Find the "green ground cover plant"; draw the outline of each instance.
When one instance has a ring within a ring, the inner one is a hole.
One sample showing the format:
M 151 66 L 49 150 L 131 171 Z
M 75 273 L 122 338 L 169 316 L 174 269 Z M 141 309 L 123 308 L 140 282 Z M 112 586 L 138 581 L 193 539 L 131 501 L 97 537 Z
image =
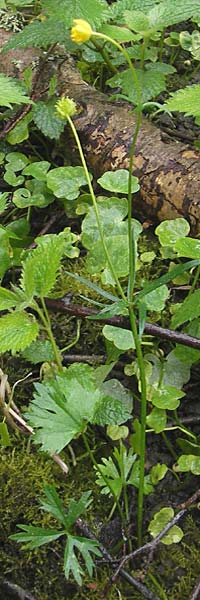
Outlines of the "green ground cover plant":
M 144 250 L 146 233 L 134 213 L 134 195 L 140 190 L 140 182 L 133 172 L 136 141 L 140 130 L 143 112 L 181 112 L 199 119 L 199 84 L 190 85 L 169 94 L 168 79 L 176 73 L 174 54 L 169 65 L 165 56 L 173 47 L 189 52 L 192 72 L 194 62 L 199 60 L 197 31 L 165 34 L 165 30 L 183 22 L 200 23 L 200 7 L 197 1 L 161 2 L 120 0 L 110 5 L 104 0 L 78 2 L 45 0 L 40 2 L 1 2 L 0 7 L 5 12 L 23 10 L 28 23 L 5 44 L 3 51 L 34 46 L 48 50 L 58 43 L 74 54 L 82 72 L 90 79 L 103 68 L 104 85 L 114 90 L 114 98 L 130 102 L 137 116 L 130 151 L 129 168 L 106 172 L 95 182 L 89 171 L 74 119 L 79 109 L 73 98 L 57 97 L 55 76 L 51 80 L 46 101 L 33 99 L 31 69 L 25 68 L 23 83 L 1 74 L 2 90 L 0 96 L 2 124 L 16 115 L 15 105 L 29 105 L 29 110 L 8 134 L 0 153 L 2 178 L 7 188 L 0 196 L 0 278 L 0 350 L 3 360 L 8 354 L 40 366 L 39 381 L 34 381 L 34 391 L 22 422 L 31 434 L 31 443 L 53 458 L 80 441 L 94 468 L 97 494 L 108 497 L 111 502 L 107 519 L 118 513 L 127 554 L 133 553 L 136 545 L 140 549 L 149 532 L 154 539 L 163 532 L 163 545 L 179 544 L 185 533 L 174 521 L 175 510 L 167 505 L 155 511 L 147 524 L 144 515 L 145 497 L 154 493 L 157 485 L 171 472 L 180 482 L 180 473 L 200 475 L 200 447 L 198 434 L 181 422 L 179 411 L 185 392 L 183 388 L 190 378 L 192 366 L 199 362 L 200 349 L 176 343 L 169 345 L 165 351 L 145 333 L 145 322 L 159 320 L 175 331 L 179 329 L 198 340 L 200 328 L 200 241 L 190 236 L 190 224 L 182 217 L 160 223 L 154 231 L 154 246 Z M 10 539 L 24 544 L 24 548 L 35 549 L 66 535 L 64 554 L 64 575 L 69 580 L 71 573 L 79 586 L 83 584 L 84 566 L 91 578 L 96 560 L 101 560 L 102 549 L 97 540 L 77 535 L 75 528 L 80 516 L 90 507 L 92 500 L 89 479 L 88 490 L 65 506 L 53 485 L 45 485 L 41 508 L 58 520 L 62 529 L 41 527 L 30 523 L 17 524 L 21 531 L 10 534 Z M 87 300 L 97 308 L 98 314 L 93 317 L 102 327 L 102 338 L 107 354 L 104 364 L 92 366 L 78 362 L 66 367 L 64 363 L 64 354 L 80 337 L 79 329 L 74 342 L 70 338 L 64 347 L 60 347 L 52 322 L 48 301 L 62 296 L 69 282 L 87 290 Z M 75 141 L 78 157 L 78 165 L 58 165 L 46 155 L 38 157 L 38 151 L 29 153 L 20 145 L 30 139 L 33 131 L 56 144 L 69 130 Z M 46 233 L 35 237 L 32 233 L 33 216 L 44 210 L 51 211 L 63 209 L 68 218 L 72 213 L 78 225 L 67 226 L 57 233 Z M 18 424 L 12 418 L 14 385 L 10 393 L 3 378 L 0 431 L 2 451 L 12 443 L 9 428 L 18 429 Z M 148 435 L 160 435 L 173 460 L 173 465 L 159 461 L 146 470 L 146 451 Z M 96 427 L 103 428 L 113 449 L 110 453 L 97 459 L 90 442 L 91 433 Z M 112 370 L 126 353 L 125 377 L 131 382 L 125 385 L 112 375 Z M 132 487 L 135 494 L 136 527 L 133 540 L 129 537 Z M 184 300 L 173 301 L 172 286 L 187 286 Z M 162 598 L 168 598 L 166 587 L 153 576 L 153 584 Z M 104 322 L 115 317 L 126 318 L 126 328 Z M 84 254 L 84 276 L 75 271 L 80 252 Z M 177 431 L 176 447 L 169 438 L 169 431 Z M 163 103 L 159 97 L 161 93 L 165 94 Z

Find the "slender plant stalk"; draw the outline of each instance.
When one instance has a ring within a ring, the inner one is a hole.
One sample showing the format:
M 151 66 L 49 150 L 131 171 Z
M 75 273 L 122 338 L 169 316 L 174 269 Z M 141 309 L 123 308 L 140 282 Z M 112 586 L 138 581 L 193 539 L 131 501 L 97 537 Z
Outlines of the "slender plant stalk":
M 102 56 L 110 71 L 114 73 L 115 75 L 118 71 L 117 68 L 113 65 L 105 48 L 100 44 L 99 44 L 95 38 L 95 36 L 93 36 L 91 41 L 95 47 L 95 48 Z
M 40 298 L 43 310 L 42 311 L 36 302 L 35 301 L 33 307 L 37 312 L 40 319 L 43 324 L 48 336 L 52 346 L 55 358 L 55 361 L 60 371 L 63 369 L 62 363 L 59 350 L 56 343 L 52 332 L 51 325 L 48 313 L 44 299 L 45 298 Z
M 138 537 L 138 545 L 141 546 L 142 544 L 142 535 L 143 513 L 144 486 L 145 464 L 146 435 L 146 411 L 147 405 L 146 384 L 145 367 L 141 345 L 137 329 L 136 317 L 132 308 L 130 306 L 129 311 L 129 315 L 131 327 L 134 339 L 137 357 L 139 368 L 140 375 L 141 393 L 141 421 L 140 444 L 140 475 L 139 480 L 138 503 L 138 513 L 137 517 Z
M 99 233 L 101 241 L 108 263 L 111 272 L 119 293 L 122 298 L 126 301 L 126 297 L 123 290 L 116 273 L 105 242 L 103 230 L 100 219 L 99 213 L 98 206 L 89 174 L 87 165 L 85 159 L 80 140 L 77 132 L 73 122 L 70 116 L 67 116 L 67 118 L 76 142 L 83 167 L 84 169 L 85 175 L 88 185 L 89 190 L 91 195 L 96 217 Z

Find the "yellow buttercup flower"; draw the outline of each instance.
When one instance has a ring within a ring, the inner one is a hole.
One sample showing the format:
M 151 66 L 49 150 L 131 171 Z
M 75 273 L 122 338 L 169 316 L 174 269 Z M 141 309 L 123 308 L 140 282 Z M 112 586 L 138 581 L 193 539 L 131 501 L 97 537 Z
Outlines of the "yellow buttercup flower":
M 77 111 L 77 109 L 76 104 L 74 100 L 66 96 L 62 96 L 58 101 L 56 104 L 56 110 L 60 118 L 65 119 L 74 115 Z
M 71 38 L 73 42 L 79 43 L 83 43 L 89 40 L 93 33 L 92 29 L 89 23 L 86 21 L 82 19 L 75 19 L 73 22 L 73 26 L 71 30 Z

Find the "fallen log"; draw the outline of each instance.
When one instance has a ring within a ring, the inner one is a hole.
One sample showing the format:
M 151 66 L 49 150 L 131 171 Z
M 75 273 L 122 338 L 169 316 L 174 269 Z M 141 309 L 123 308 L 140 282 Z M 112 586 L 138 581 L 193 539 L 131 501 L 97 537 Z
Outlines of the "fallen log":
M 145 218 L 161 221 L 165 219 L 171 219 L 182 216 L 189 220 L 194 234 L 200 231 L 200 153 L 181 142 L 175 141 L 164 142 L 159 129 L 145 118 L 143 119 L 136 146 L 133 174 L 139 176 L 140 184 L 140 193 L 133 196 L 134 209 Z M 75 99 L 79 108 L 79 114 L 74 117 L 76 127 L 81 139 L 89 168 L 97 178 L 108 170 L 115 170 L 121 168 L 128 168 L 130 147 L 134 130 L 136 118 L 129 103 L 111 102 L 108 97 L 83 81 L 73 59 L 58 49 L 54 49 L 51 58 L 43 67 L 39 85 L 37 84 L 37 91 L 46 90 L 46 85 L 54 69 L 57 73 L 59 94 L 64 94 Z M 16 77 L 16 64 L 13 68 L 13 55 L 16 51 L 11 51 L 0 56 L 0 71 L 13 76 L 14 67 Z M 35 56 L 39 55 L 38 50 L 32 49 L 32 55 L 29 49 L 17 50 L 17 57 L 19 63 L 21 57 L 23 64 L 31 64 Z M 1 46 L 8 40 L 8 33 L 1 30 Z M 73 147 L 73 141 L 68 134 L 67 143 Z M 19 77 L 23 69 L 19 69 Z
M 165 143 L 162 139 L 160 130 L 144 117 L 137 140 L 133 174 L 139 177 L 140 183 L 140 193 L 133 197 L 136 210 L 146 216 L 160 221 L 183 216 L 189 220 L 194 232 L 200 231 L 200 154 L 183 143 L 176 141 Z M 72 62 L 68 60 L 62 63 L 59 70 L 60 92 L 74 98 L 82 110 L 75 119 L 76 127 L 82 141 L 88 165 L 96 177 L 108 170 L 115 170 L 121 168 L 128 168 L 130 147 L 136 121 L 136 117 L 128 103 L 110 103 L 109 98 L 84 82 Z

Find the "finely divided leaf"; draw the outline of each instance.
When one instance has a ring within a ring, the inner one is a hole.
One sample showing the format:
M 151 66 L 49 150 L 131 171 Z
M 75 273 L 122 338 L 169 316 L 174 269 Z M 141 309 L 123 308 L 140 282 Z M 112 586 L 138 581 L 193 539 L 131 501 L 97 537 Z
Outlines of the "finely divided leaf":
M 11 539 L 20 543 L 25 542 L 24 548 L 28 548 L 32 550 L 57 539 L 61 536 L 65 534 L 65 531 L 61 531 L 50 529 L 46 529 L 29 525 L 24 525 L 20 524 L 16 526 L 23 531 L 23 533 L 19 533 L 9 536 Z
M 87 538 L 75 536 L 68 535 L 67 543 L 65 548 L 64 563 L 64 569 L 67 580 L 71 571 L 78 585 L 82 585 L 82 580 L 83 570 L 80 565 L 76 555 L 76 551 L 81 554 L 85 562 L 86 567 L 90 576 L 92 575 L 94 564 L 91 554 L 92 553 L 97 556 L 101 556 L 101 553 L 97 546 L 98 546 L 98 542 L 94 540 L 90 540 Z

